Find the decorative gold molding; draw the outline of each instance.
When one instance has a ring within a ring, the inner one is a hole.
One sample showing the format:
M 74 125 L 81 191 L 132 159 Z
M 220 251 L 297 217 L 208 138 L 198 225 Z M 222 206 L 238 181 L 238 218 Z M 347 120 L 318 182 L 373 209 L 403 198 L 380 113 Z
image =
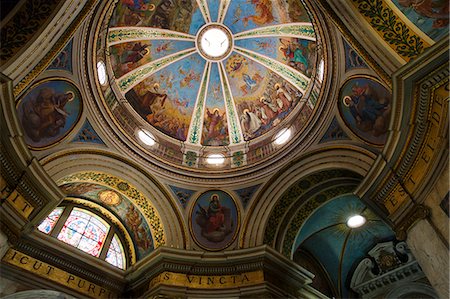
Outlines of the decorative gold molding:
M 30 272 L 37 276 L 57 283 L 63 286 L 71 289 L 77 292 L 93 298 L 116 298 L 118 294 L 115 294 L 111 291 L 89 281 L 46 263 L 13 249 L 9 249 L 3 258 L 1 262 L 11 265 L 27 272 Z
M 185 287 L 191 289 L 218 289 L 242 287 L 244 286 L 264 283 L 264 272 L 260 270 L 258 271 L 249 272 L 233 275 L 213 275 L 209 276 L 203 275 L 193 275 L 170 272 L 166 271 L 158 275 L 149 282 L 149 291 L 158 285 L 164 285 L 181 287 Z

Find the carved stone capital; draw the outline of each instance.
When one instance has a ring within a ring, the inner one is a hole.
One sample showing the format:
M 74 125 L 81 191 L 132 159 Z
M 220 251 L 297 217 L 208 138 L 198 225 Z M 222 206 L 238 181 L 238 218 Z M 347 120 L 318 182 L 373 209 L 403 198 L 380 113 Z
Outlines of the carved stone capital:
M 412 210 L 407 214 L 402 219 L 395 228 L 395 232 L 398 240 L 406 240 L 407 235 L 407 231 L 416 223 L 421 220 L 429 217 L 431 213 L 429 208 L 423 205 L 419 204 L 414 206 Z

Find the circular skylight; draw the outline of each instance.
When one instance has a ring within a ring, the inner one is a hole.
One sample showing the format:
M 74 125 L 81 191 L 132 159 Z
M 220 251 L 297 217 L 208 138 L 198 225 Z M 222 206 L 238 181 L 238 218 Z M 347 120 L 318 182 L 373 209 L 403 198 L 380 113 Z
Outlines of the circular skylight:
M 366 218 L 360 215 L 353 215 L 355 216 L 351 216 L 347 221 L 347 226 L 351 228 L 356 228 L 360 227 L 366 223 Z
M 290 139 L 291 135 L 291 130 L 287 128 L 284 129 L 277 133 L 275 137 L 274 142 L 277 145 L 282 145 L 284 144 Z
M 222 29 L 216 28 L 210 28 L 205 31 L 201 39 L 200 45 L 205 53 L 212 57 L 219 57 L 225 53 L 229 47 L 230 41 L 226 33 Z
M 105 85 L 107 81 L 106 68 L 106 67 L 103 61 L 98 61 L 97 64 L 97 68 L 98 78 L 101 85 Z
M 140 130 L 139 130 L 137 134 L 138 138 L 145 144 L 149 146 L 151 146 L 155 145 L 156 142 L 154 137 L 153 134 L 152 134 L 146 130 L 142 130 L 144 129 Z
M 221 154 L 211 154 L 207 156 L 206 162 L 211 165 L 220 165 L 224 163 L 225 161 L 225 157 Z
M 201 55 L 206 59 L 212 61 L 220 61 L 226 58 L 230 53 L 232 49 L 233 44 L 232 37 L 230 30 L 225 26 L 221 24 L 213 23 L 205 26 L 198 31 L 196 41 L 198 50 Z

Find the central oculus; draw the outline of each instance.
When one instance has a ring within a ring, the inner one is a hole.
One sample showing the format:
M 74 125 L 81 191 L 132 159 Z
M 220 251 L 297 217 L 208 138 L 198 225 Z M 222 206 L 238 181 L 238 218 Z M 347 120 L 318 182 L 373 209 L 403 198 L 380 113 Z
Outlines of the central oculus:
M 231 32 L 228 28 L 221 24 L 215 23 L 212 24 L 208 24 L 202 27 L 199 31 L 197 35 L 196 42 L 196 46 L 200 54 L 206 59 L 212 61 L 220 61 L 224 59 L 231 53 L 233 46 L 233 40 Z

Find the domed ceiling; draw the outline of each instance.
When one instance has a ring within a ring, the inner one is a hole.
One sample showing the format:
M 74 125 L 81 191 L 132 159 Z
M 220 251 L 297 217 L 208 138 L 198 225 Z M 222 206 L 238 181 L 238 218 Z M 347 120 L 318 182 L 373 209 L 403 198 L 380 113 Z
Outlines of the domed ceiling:
M 218 153 L 225 157 L 232 157 L 233 162 L 227 162 L 230 167 L 238 167 L 256 162 L 256 150 L 265 147 L 265 152 L 274 153 L 273 140 L 282 129 L 290 128 L 292 134 L 298 136 L 309 121 L 314 111 L 322 84 L 324 63 L 322 59 L 320 39 L 317 35 L 311 15 L 299 1 L 239 0 L 226 1 L 208 0 L 170 0 L 156 1 L 142 0 L 120 0 L 110 10 L 111 17 L 103 22 L 108 28 L 107 40 L 103 41 L 106 52 L 105 59 L 110 85 L 102 87 L 105 101 L 109 109 L 129 136 L 141 143 L 136 137 L 136 132 L 142 129 L 155 141 L 157 149 L 146 149 L 160 157 L 171 148 L 172 158 L 186 166 L 199 168 L 202 163 L 201 158 L 211 153 Z

